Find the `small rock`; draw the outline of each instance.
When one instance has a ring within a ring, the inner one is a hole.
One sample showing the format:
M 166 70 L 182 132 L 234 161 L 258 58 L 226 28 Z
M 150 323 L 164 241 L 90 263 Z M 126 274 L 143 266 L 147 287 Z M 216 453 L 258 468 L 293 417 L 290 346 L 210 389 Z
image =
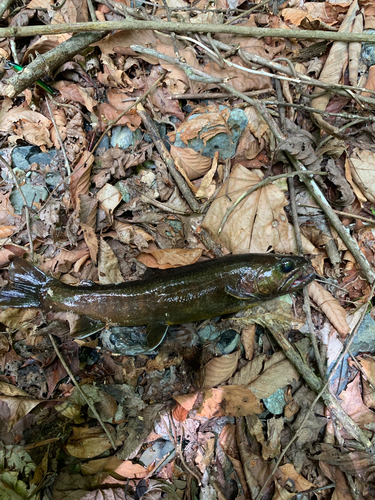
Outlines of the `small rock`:
M 26 199 L 28 206 L 31 207 L 34 202 L 40 202 L 46 200 L 48 196 L 48 190 L 41 186 L 35 186 L 29 183 L 25 183 L 21 188 L 22 191 Z M 14 187 L 10 196 L 10 200 L 14 209 L 15 213 L 20 215 L 24 206 L 24 202 L 21 195 L 16 187 Z
M 19 169 L 24 170 L 28 168 L 32 162 L 29 161 L 30 157 L 39 153 L 40 153 L 40 148 L 37 146 L 23 146 L 14 148 L 11 155 L 13 166 Z
M 275 415 L 279 415 L 283 413 L 284 408 L 286 404 L 284 393 L 283 389 L 277 389 L 272 395 L 265 399 L 263 399 L 263 402 L 265 406 L 271 413 Z

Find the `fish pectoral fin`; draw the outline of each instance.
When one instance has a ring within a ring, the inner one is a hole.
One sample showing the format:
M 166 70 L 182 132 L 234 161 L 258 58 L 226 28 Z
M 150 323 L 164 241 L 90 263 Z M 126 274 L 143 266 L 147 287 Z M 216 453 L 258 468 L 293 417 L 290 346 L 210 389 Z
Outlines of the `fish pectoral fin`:
M 157 348 L 163 340 L 166 334 L 168 329 L 168 325 L 164 323 L 155 323 L 147 325 L 147 340 L 149 351 Z
M 252 294 L 244 291 L 237 288 L 234 288 L 228 285 L 226 285 L 225 290 L 227 294 L 232 296 L 238 299 L 243 299 L 248 300 L 252 299 L 254 300 L 258 300 L 261 298 L 256 294 Z
M 86 316 L 80 316 L 75 322 L 70 333 L 71 336 L 78 339 L 82 339 L 87 337 L 101 330 L 105 327 L 105 323 L 101 322 L 102 321 L 95 320 Z

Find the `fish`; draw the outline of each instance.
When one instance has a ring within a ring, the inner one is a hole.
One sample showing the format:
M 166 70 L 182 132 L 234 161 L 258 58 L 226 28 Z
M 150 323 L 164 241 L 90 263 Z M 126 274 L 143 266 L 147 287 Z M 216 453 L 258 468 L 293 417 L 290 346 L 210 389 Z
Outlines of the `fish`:
M 157 272 L 153 277 L 117 284 L 101 285 L 91 281 L 85 281 L 76 286 L 67 285 L 41 271 L 26 260 L 19 257 L 14 258 L 9 267 L 9 284 L 0 293 L 0 307 L 28 308 L 33 307 L 56 311 L 65 311 L 78 314 L 80 318 L 76 338 L 83 338 L 102 329 L 106 326 L 147 326 L 147 341 L 149 350 L 155 349 L 163 340 L 170 325 L 189 323 L 235 313 L 260 302 L 299 290 L 315 279 L 316 275 L 309 261 L 303 257 L 274 254 L 236 254 Z

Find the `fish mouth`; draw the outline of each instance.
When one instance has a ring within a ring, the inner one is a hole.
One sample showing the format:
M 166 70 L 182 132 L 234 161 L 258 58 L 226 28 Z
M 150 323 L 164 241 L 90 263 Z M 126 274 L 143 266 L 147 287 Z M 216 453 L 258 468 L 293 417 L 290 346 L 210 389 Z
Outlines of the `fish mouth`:
M 311 282 L 318 277 L 318 276 L 313 268 L 309 266 L 307 269 L 297 269 L 291 273 L 291 274 L 283 284 L 283 289 L 290 291 L 294 291 L 298 290 L 302 288 Z

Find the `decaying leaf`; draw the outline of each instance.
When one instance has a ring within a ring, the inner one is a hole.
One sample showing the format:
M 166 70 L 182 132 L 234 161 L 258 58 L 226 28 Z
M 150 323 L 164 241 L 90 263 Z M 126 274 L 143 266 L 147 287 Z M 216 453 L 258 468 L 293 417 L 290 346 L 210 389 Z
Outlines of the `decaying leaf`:
M 284 353 L 280 352 L 275 354 L 269 359 L 263 355 L 258 356 L 244 366 L 228 383 L 230 384 L 246 386 L 260 399 L 268 398 L 272 394 L 278 389 L 294 383 L 301 377 L 290 361 L 286 359 Z
M 79 200 L 79 196 L 83 194 L 87 195 L 89 191 L 91 169 L 94 161 L 94 157 L 92 153 L 88 151 L 85 151 L 80 160 L 74 169 L 73 174 L 70 180 L 70 191 L 72 202 L 75 209 L 78 204 Z
M 117 188 L 112 185 L 107 183 L 102 188 L 97 194 L 97 198 L 101 206 L 111 220 L 113 216 L 113 212 L 114 210 L 120 202 L 122 198 L 121 194 Z
M 196 262 L 202 254 L 202 249 L 197 248 L 195 249 L 185 249 L 174 248 L 168 249 L 152 250 L 140 253 L 137 257 L 138 260 L 149 267 L 163 269 L 182 266 L 192 264 Z
M 93 460 L 81 465 L 81 471 L 84 476 L 97 474 L 99 472 L 107 472 L 115 477 L 140 479 L 147 475 L 147 470 L 142 465 L 134 463 L 128 460 L 122 460 L 113 455 L 112 457 Z
M 211 388 L 224 382 L 230 378 L 237 369 L 238 360 L 240 352 L 238 351 L 233 352 L 233 353 L 219 357 L 213 358 L 205 365 L 204 370 L 205 377 L 204 384 L 204 388 Z
M 202 155 L 194 150 L 190 148 L 182 148 L 171 145 L 170 152 L 172 157 L 175 161 L 178 159 L 182 167 L 185 171 L 189 179 L 192 180 L 201 177 L 206 174 L 209 170 L 212 162 L 211 158 Z
M 350 168 L 353 179 L 359 187 L 366 199 L 372 203 L 375 203 L 375 154 L 369 150 L 362 150 L 358 148 L 355 148 L 352 154 L 349 158 L 350 164 Z
M 287 220 L 284 208 L 287 204 L 284 193 L 277 187 L 271 184 L 259 188 L 239 202 L 224 225 L 220 235 L 218 232 L 228 209 L 232 207 L 247 190 L 254 187 L 262 181 L 263 175 L 260 170 L 248 170 L 238 163 L 233 169 L 228 180 L 218 193 L 203 221 L 202 226 L 209 231 L 214 238 L 224 245 L 233 253 L 264 253 L 271 248 L 277 252 L 286 253 L 296 252 L 294 228 Z M 303 242 L 306 253 L 315 253 L 315 247 L 303 237 Z
M 197 408 L 197 415 L 201 417 L 210 418 L 225 416 L 241 416 L 257 414 L 263 411 L 262 405 L 256 396 L 245 386 L 234 385 L 230 386 L 226 386 L 199 392 L 182 396 L 176 396 L 174 399 L 189 412 L 192 408 Z
M 111 248 L 102 237 L 100 240 L 99 261 L 98 267 L 99 275 L 99 280 L 101 284 L 114 284 L 119 283 L 125 281 L 121 274 L 118 261 L 114 253 Z
M 72 434 L 69 438 L 66 447 L 67 452 L 73 457 L 82 458 L 91 458 L 100 455 L 107 450 L 111 449 L 112 445 L 102 427 L 73 427 Z M 114 430 L 112 426 L 105 424 L 107 429 L 114 438 Z M 120 442 L 117 444 L 121 444 L 121 440 Z
M 346 318 L 346 312 L 335 298 L 325 288 L 315 281 L 309 285 L 309 294 L 312 299 L 322 310 L 340 335 L 341 337 L 345 338 L 350 331 Z
M 23 138 L 32 145 L 52 147 L 52 143 L 50 139 L 50 133 L 49 131 L 52 125 L 52 122 L 42 114 L 31 110 L 30 108 L 23 106 L 18 106 L 20 107 L 10 109 L 5 115 L 0 125 L 0 131 L 10 134 L 15 133 L 18 138 Z M 17 122 L 20 126 L 15 131 L 14 127 Z

